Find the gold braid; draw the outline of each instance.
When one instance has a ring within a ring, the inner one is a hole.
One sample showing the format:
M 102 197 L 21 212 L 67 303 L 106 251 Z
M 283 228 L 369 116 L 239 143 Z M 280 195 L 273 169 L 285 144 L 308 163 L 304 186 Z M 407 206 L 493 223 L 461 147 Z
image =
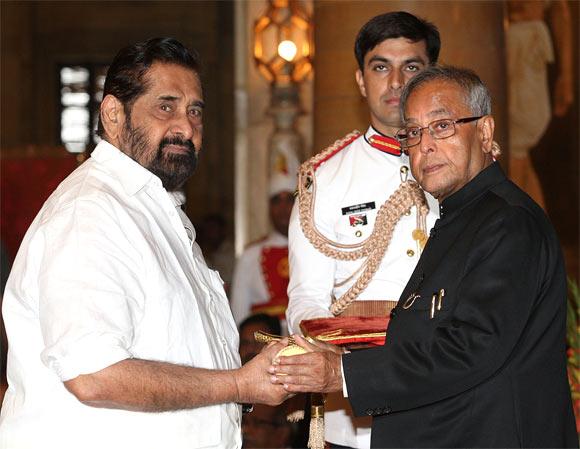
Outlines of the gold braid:
M 368 285 L 377 271 L 391 240 L 394 229 L 397 223 L 404 214 L 409 213 L 412 206 L 417 206 L 417 228 L 425 233 L 426 229 L 426 217 L 429 210 L 424 193 L 415 181 L 405 179 L 397 189 L 378 210 L 374 227 L 370 236 L 361 242 L 353 244 L 342 244 L 331 240 L 318 231 L 314 222 L 314 210 L 316 195 L 316 179 L 315 172 L 317 165 L 328 158 L 348 141 L 358 136 L 360 132 L 354 131 L 302 164 L 299 171 L 298 188 L 298 202 L 300 222 L 303 233 L 313 246 L 324 255 L 331 258 L 344 261 L 350 261 L 366 258 L 362 264 L 364 271 L 350 288 L 339 298 L 332 303 L 330 309 L 335 316 L 341 314 L 360 294 Z

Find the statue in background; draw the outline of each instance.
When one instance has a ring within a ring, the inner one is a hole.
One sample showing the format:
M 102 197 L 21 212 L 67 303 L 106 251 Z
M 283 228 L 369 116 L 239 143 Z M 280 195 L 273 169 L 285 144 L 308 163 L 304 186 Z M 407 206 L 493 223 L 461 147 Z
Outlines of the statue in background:
M 544 1 L 510 0 L 507 2 L 509 25 L 507 31 L 507 49 L 509 92 L 509 166 L 511 179 L 530 195 L 533 199 L 545 209 L 545 200 L 539 180 L 531 162 L 530 151 L 540 140 L 546 131 L 552 116 L 562 117 L 567 113 L 573 101 L 572 43 L 570 13 L 567 0 Z M 558 72 L 553 94 L 553 109 L 550 105 L 550 95 L 547 76 L 547 65 L 553 63 L 556 58 Z M 554 44 L 545 20 L 549 16 Z

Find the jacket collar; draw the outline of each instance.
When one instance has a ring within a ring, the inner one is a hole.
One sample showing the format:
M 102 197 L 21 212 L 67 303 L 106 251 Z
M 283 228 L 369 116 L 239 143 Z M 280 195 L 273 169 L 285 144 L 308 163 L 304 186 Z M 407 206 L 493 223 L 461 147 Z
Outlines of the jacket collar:
M 401 156 L 402 152 L 400 144 L 397 140 L 392 137 L 384 135 L 370 126 L 366 133 L 364 137 L 366 142 L 372 147 L 382 152 L 396 156 Z
M 498 162 L 494 162 L 479 173 L 469 182 L 459 190 L 448 197 L 440 203 L 440 216 L 441 220 L 445 220 L 459 212 L 488 191 L 493 187 L 507 179 Z

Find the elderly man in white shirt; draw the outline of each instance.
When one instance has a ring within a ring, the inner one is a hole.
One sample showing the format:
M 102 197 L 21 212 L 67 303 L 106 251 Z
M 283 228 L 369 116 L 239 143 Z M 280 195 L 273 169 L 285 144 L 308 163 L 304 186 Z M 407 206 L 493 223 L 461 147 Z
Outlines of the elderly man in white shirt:
M 198 59 L 174 39 L 156 38 L 122 49 L 109 68 L 98 128 L 103 139 L 89 158 L 52 193 L 28 231 L 13 266 L 5 294 L 3 310 L 9 340 L 8 387 L 0 418 L 0 448 L 58 448 L 241 448 L 240 403 L 259 402 L 275 405 L 287 397 L 283 389 L 268 386 L 267 364 L 280 347 L 273 345 L 240 369 L 237 333 L 219 275 L 207 267 L 195 239 L 195 229 L 180 207 L 182 200 L 178 192 L 195 167 L 202 138 L 202 96 Z

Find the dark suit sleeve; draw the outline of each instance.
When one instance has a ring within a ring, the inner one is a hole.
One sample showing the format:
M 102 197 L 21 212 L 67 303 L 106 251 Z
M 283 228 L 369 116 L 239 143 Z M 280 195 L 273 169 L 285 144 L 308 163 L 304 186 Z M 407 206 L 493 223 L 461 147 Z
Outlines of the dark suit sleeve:
M 546 237 L 541 224 L 526 210 L 516 207 L 505 207 L 488 219 L 474 232 L 456 238 L 473 238 L 462 268 L 464 273 L 448 273 L 449 276 L 461 276 L 457 292 L 456 307 L 437 325 L 429 339 L 412 339 L 388 344 L 384 347 L 351 353 L 343 357 L 343 365 L 350 403 L 357 415 L 370 414 L 369 410 L 381 410 L 385 413 L 414 408 L 441 400 L 465 391 L 481 383 L 492 376 L 506 364 L 524 333 L 528 332 L 526 325 L 540 295 L 546 265 L 545 260 L 550 256 Z M 442 263 L 436 270 L 446 270 Z

